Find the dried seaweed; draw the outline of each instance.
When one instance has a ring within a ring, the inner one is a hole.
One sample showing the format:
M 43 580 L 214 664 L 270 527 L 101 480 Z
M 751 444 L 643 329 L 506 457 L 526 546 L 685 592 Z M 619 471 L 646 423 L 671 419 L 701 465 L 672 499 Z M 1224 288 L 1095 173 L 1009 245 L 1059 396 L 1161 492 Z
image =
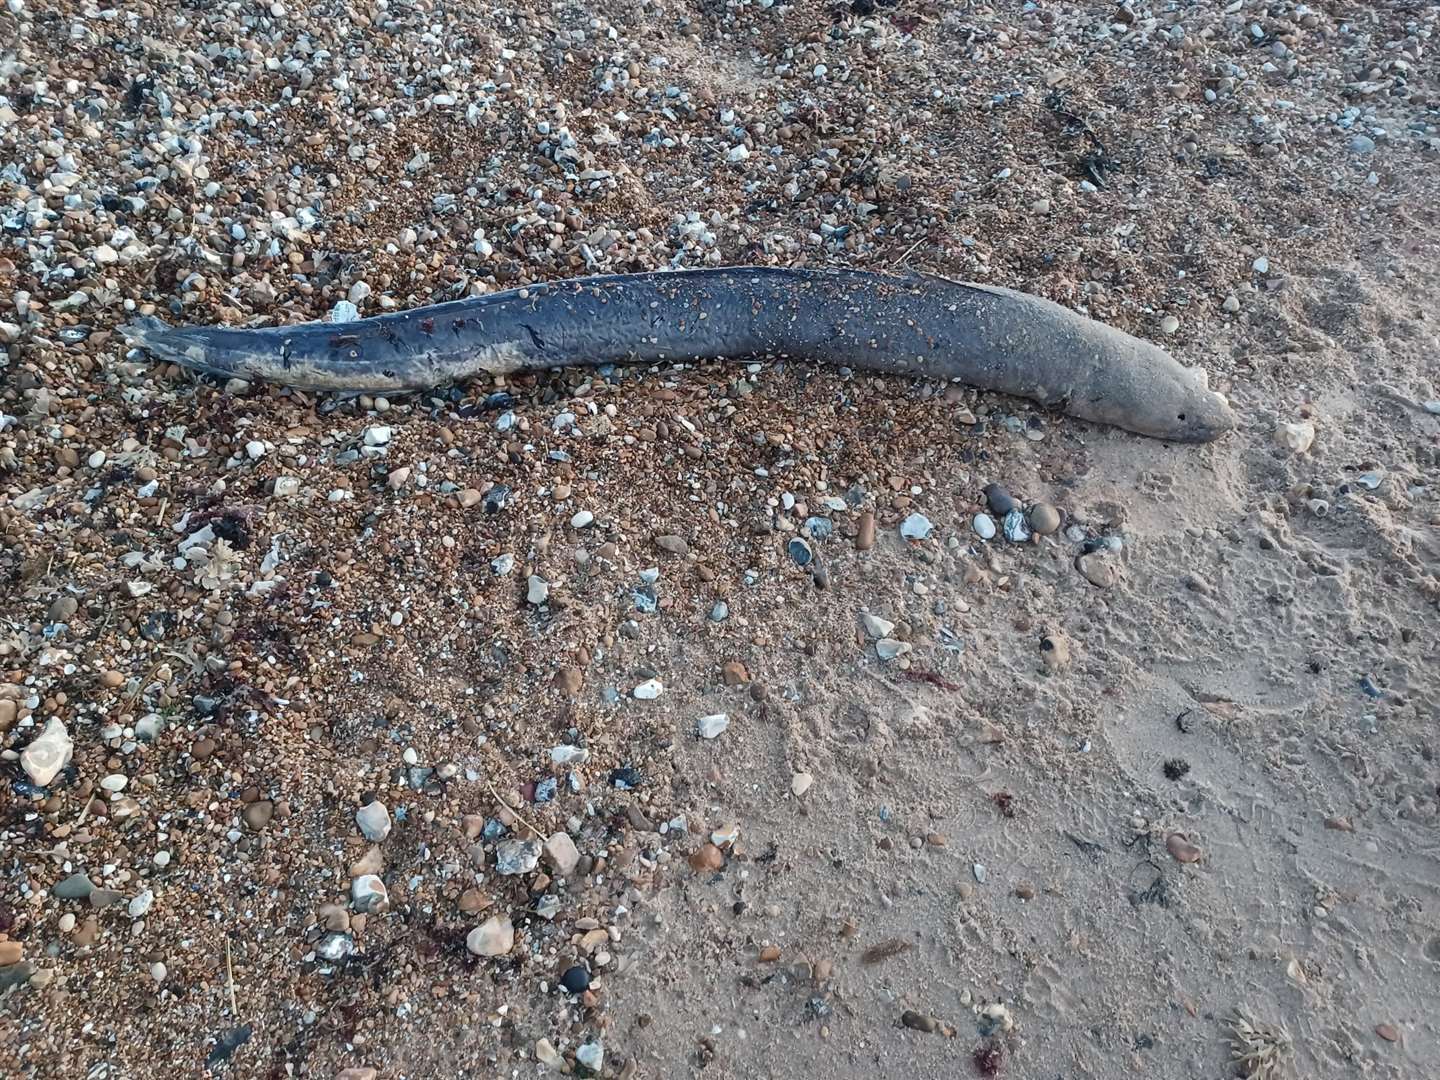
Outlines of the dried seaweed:
M 867 948 L 861 955 L 862 962 L 868 964 L 875 964 L 900 955 L 908 951 L 913 945 L 909 942 L 899 937 L 886 939 Z

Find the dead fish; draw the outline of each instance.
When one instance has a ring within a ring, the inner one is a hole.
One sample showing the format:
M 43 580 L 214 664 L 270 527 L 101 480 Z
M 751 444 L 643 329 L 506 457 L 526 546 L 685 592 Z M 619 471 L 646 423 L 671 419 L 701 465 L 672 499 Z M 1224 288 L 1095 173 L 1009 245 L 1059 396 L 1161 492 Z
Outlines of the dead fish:
M 861 370 L 949 380 L 1032 400 L 1077 417 L 1172 441 L 1208 441 L 1234 428 L 1235 418 L 1223 396 L 1208 389 L 1204 370 L 1185 367 L 1160 348 L 1044 299 L 1011 290 L 926 275 L 889 276 L 853 270 L 730 267 L 580 278 L 537 285 L 344 323 L 343 333 L 325 321 L 273 328 L 171 327 L 150 317 L 122 328 L 129 343 L 163 360 L 222 377 L 269 381 L 302 389 L 388 393 L 430 389 L 472 377 L 576 366 L 717 359 L 792 358 Z

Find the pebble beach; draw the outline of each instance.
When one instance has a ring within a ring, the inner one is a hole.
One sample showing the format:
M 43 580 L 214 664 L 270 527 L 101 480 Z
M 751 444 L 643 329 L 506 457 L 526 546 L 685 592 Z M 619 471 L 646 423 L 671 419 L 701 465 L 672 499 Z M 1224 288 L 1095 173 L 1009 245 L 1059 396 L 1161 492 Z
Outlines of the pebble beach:
M 1440 72 L 1432 4 L 771 2 L 79 4 L 5 0 L 0 43 L 0 1074 L 24 1078 L 825 1077 L 1428 1077 L 1440 1053 L 1440 747 Z M 568 370 L 494 378 L 390 399 L 209 379 L 127 347 L 119 328 L 146 315 L 177 325 L 269 326 L 370 316 L 574 276 L 730 265 L 836 267 L 941 275 L 1036 293 L 1166 348 L 1228 396 L 1240 427 L 1212 444 L 1165 444 L 966 387 L 774 360 Z

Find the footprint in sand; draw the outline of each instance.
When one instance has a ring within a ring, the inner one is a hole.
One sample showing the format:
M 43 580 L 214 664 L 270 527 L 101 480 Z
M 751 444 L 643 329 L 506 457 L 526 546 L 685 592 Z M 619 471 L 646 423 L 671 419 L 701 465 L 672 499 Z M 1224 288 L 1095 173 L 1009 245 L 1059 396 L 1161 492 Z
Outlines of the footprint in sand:
M 1426 958 L 1440 965 L 1440 937 L 1433 937 L 1424 946 L 1423 951 Z
M 1070 981 L 1049 958 L 1038 963 L 1029 974 L 1026 993 L 1034 1003 L 1034 1013 L 1040 1019 L 1058 1020 L 1073 1015 L 1079 1008 L 1083 998 L 1068 985 Z

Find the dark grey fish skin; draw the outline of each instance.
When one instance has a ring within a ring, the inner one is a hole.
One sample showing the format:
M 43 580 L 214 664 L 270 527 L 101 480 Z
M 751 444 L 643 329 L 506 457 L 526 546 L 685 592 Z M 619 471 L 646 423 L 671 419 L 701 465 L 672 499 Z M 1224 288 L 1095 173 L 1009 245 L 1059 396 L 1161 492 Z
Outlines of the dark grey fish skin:
M 927 275 L 887 276 L 861 271 L 736 267 L 581 278 L 547 283 L 346 323 L 314 323 L 259 329 L 173 328 L 149 318 L 122 328 L 129 342 L 159 358 L 216 375 L 269 381 L 304 389 L 390 393 L 433 388 L 467 378 L 571 366 L 780 356 L 863 370 L 949 380 L 1033 400 L 1077 417 L 1172 441 L 1208 441 L 1234 428 L 1235 419 L 1223 397 L 1207 388 L 1203 371 L 1184 367 L 1162 349 L 1036 296 Z

